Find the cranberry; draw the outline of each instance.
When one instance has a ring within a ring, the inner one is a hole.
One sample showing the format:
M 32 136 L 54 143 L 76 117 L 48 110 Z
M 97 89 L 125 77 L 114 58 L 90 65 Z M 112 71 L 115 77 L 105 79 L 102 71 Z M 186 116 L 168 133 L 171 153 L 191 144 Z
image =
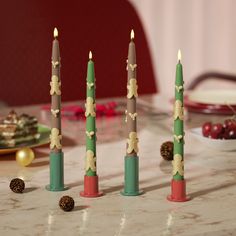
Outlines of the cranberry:
M 233 129 L 229 131 L 229 138 L 232 139 L 236 139 L 236 129 Z
M 236 139 L 236 127 L 232 128 L 229 128 L 225 130 L 224 137 L 226 139 Z
M 226 119 L 224 122 L 224 126 L 223 124 L 224 128 L 231 128 L 229 129 L 233 128 L 236 128 L 236 120 L 232 119 Z
M 210 137 L 214 139 L 216 139 L 221 138 L 224 132 L 224 129 L 222 124 L 220 123 L 219 123 L 212 125 L 212 126 L 210 134 Z
M 202 132 L 203 136 L 208 137 L 209 137 L 210 133 L 211 133 L 212 123 L 211 122 L 207 122 L 203 124 L 202 128 Z

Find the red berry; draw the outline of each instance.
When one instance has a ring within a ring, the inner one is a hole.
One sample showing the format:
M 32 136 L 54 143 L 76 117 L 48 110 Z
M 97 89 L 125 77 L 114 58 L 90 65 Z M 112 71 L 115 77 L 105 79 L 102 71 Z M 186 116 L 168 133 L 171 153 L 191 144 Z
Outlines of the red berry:
M 236 127 L 232 128 L 229 128 L 225 130 L 224 138 L 227 139 L 236 139 Z
M 211 122 L 207 122 L 203 124 L 202 127 L 202 132 L 203 136 L 208 137 L 209 137 L 210 133 L 211 133 L 212 123 Z
M 232 119 L 226 119 L 224 122 L 224 126 L 223 124 L 224 128 L 231 128 L 229 129 L 233 128 L 236 128 L 236 120 Z
M 214 139 L 216 139 L 221 138 L 224 132 L 224 129 L 222 124 L 220 123 L 219 123 L 212 125 L 212 126 L 210 134 L 210 137 Z
M 229 131 L 229 138 L 232 139 L 236 139 L 236 129 L 233 129 Z

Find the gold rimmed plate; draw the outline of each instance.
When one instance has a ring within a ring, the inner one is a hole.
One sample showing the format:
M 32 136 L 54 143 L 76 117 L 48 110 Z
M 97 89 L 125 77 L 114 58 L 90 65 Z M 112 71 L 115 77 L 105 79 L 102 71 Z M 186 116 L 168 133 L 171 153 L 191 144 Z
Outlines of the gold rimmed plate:
M 36 141 L 32 143 L 23 143 L 13 147 L 8 147 L 8 148 L 0 146 L 0 155 L 2 155 L 11 153 L 15 152 L 21 148 L 24 147 L 28 147 L 32 148 L 41 146 L 49 143 L 50 128 L 44 125 L 40 124 L 38 124 L 38 132 L 40 135 L 39 139 Z

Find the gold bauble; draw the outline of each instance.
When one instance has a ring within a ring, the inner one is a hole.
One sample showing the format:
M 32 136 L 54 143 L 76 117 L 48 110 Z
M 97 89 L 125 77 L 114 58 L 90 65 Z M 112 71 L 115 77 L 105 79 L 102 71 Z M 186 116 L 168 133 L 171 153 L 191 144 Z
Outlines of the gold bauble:
M 19 149 L 16 153 L 16 161 L 22 166 L 27 166 L 31 164 L 35 157 L 35 155 L 32 149 L 27 147 Z

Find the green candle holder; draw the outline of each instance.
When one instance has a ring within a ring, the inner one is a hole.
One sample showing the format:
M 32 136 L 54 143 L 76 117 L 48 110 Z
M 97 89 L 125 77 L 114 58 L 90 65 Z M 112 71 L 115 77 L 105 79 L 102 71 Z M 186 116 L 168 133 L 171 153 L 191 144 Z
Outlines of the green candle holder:
M 50 184 L 46 186 L 46 189 L 49 191 L 64 191 L 68 189 L 68 187 L 65 187 L 64 184 L 64 157 L 63 152 L 57 152 L 59 153 L 51 152 L 50 155 Z
M 132 156 L 125 156 L 125 161 L 124 165 L 125 165 L 124 184 L 124 190 L 122 191 L 121 192 L 122 195 L 127 196 L 137 196 L 143 194 L 144 192 L 143 190 L 139 190 L 139 157 L 136 155 Z

